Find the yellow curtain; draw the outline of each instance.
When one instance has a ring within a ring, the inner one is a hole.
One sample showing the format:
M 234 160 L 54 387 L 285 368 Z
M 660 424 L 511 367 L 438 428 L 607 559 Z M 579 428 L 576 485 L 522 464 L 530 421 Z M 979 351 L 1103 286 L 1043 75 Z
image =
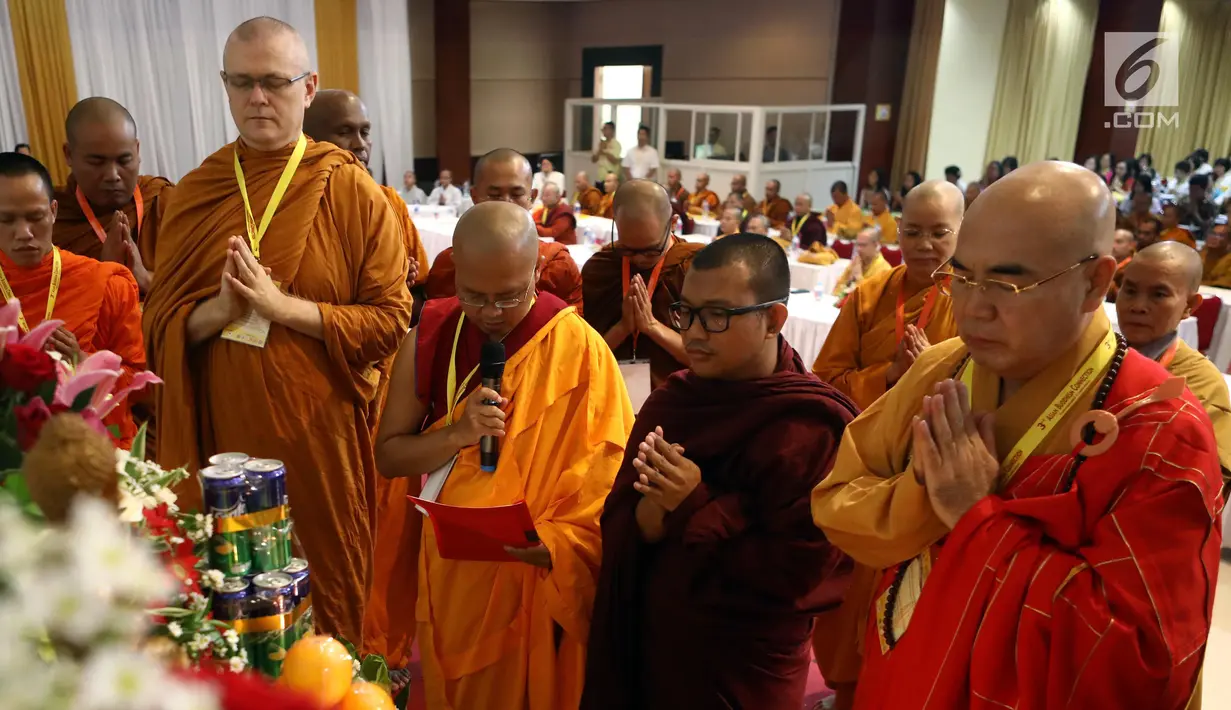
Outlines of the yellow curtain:
M 908 66 L 901 100 L 894 161 L 891 176 L 891 185 L 900 185 L 907 172 L 914 170 L 922 173 L 926 167 L 930 128 L 946 0 L 918 0 L 915 7 L 908 53 Z
M 1228 59 L 1227 42 L 1231 34 L 1231 5 L 1223 0 L 1168 0 L 1163 7 L 1160 31 L 1178 35 L 1180 62 L 1178 75 L 1179 107 L 1159 107 L 1159 112 L 1170 116 L 1173 110 L 1178 112 L 1178 125 L 1171 124 L 1139 129 L 1137 151 L 1151 153 L 1158 170 L 1169 174 L 1172 166 L 1198 148 L 1208 148 L 1213 158 L 1231 153 L 1231 63 Z M 1153 106 L 1139 110 L 1154 110 Z
M 987 148 L 987 162 L 1011 155 L 1016 156 L 1022 164 L 1054 156 L 1069 157 L 1075 150 L 1085 83 L 1093 50 L 1099 0 L 1010 0 Z
M 63 157 L 62 147 L 65 141 L 64 120 L 77 98 L 73 58 L 65 8 L 62 0 L 8 0 L 15 52 L 29 140 L 33 154 L 46 165 L 55 183 L 60 186 L 67 180 L 68 169 Z
M 318 63 L 321 88 L 334 89 L 344 89 L 359 94 L 359 78 L 357 38 L 357 11 L 356 0 L 315 0 L 314 6 Z

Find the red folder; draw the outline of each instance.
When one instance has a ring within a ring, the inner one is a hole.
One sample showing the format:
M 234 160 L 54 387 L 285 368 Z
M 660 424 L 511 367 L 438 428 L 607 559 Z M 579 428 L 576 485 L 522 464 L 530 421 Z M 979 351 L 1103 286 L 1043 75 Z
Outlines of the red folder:
M 476 508 L 452 506 L 408 496 L 409 500 L 425 512 L 433 527 L 440 556 L 445 559 L 479 561 L 518 561 L 504 550 L 504 546 L 523 548 L 536 546 L 540 542 L 527 506 L 524 501 L 505 506 Z

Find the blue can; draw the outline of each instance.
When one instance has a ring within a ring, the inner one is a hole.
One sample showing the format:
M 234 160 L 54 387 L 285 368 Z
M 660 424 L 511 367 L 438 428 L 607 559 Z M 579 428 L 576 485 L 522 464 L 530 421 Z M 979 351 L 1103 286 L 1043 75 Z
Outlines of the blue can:
M 282 571 L 290 576 L 294 585 L 294 603 L 297 608 L 310 594 L 311 589 L 310 584 L 308 563 L 303 558 L 292 558 L 290 562 Z
M 250 582 L 243 577 L 227 578 L 221 587 L 214 591 L 212 601 L 212 608 L 214 619 L 221 621 L 235 621 L 244 618 L 250 592 Z
M 277 508 L 288 504 L 286 489 L 286 467 L 281 461 L 270 459 L 251 459 L 242 468 L 248 479 L 248 489 L 245 501 L 247 512 L 253 513 Z
M 249 480 L 242 469 L 231 466 L 209 466 L 200 471 L 199 476 L 202 488 L 204 512 L 215 517 L 235 517 L 246 513 L 246 501 L 248 497 Z

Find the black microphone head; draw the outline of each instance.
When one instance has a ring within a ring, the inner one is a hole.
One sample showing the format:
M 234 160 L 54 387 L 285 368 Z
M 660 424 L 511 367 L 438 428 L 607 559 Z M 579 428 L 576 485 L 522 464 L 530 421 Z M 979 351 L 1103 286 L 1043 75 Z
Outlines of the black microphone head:
M 502 342 L 493 342 L 489 341 L 482 344 L 480 359 L 480 375 L 482 379 L 488 380 L 502 378 L 505 364 L 505 348 Z

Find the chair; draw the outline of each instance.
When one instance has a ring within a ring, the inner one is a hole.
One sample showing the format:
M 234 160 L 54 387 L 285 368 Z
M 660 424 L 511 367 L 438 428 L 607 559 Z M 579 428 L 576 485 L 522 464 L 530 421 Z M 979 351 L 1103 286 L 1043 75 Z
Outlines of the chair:
M 849 259 L 852 257 L 854 246 L 853 242 L 843 240 L 835 239 L 831 246 L 841 259 Z
M 1192 315 L 1197 319 L 1198 339 L 1198 348 L 1201 353 L 1205 354 L 1212 343 L 1214 331 L 1221 313 L 1222 301 L 1218 296 L 1204 296 L 1202 302 Z
M 892 249 L 887 246 L 881 245 L 880 250 L 882 255 L 891 266 L 895 267 L 901 264 L 903 259 L 902 254 L 900 249 Z

